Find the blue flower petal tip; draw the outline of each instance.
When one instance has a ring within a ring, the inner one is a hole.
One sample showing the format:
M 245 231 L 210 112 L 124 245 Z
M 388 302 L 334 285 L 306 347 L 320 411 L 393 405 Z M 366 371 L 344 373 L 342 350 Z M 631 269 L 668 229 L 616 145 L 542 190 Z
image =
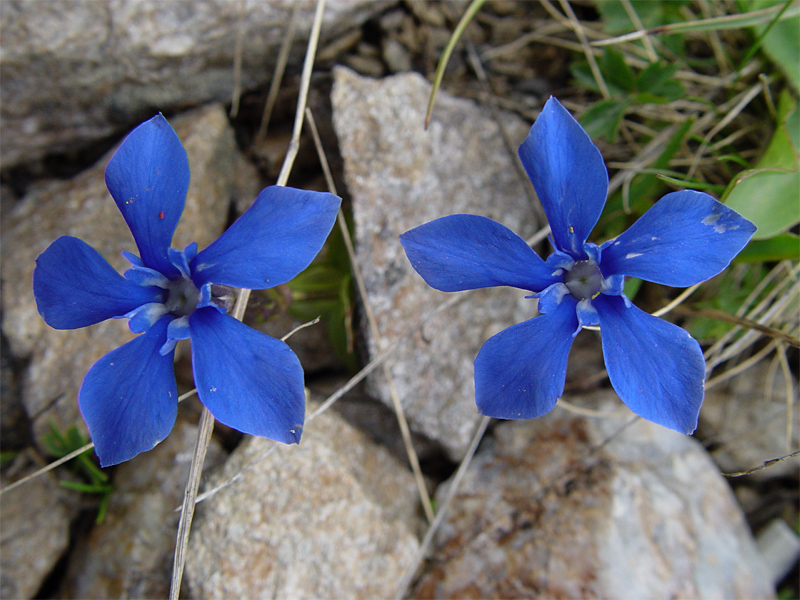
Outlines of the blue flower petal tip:
M 127 318 L 132 332 L 142 334 L 100 359 L 87 373 L 79 392 L 79 404 L 102 466 L 116 465 L 152 448 L 167 436 L 175 423 L 177 394 L 173 363 L 174 348 L 179 340 L 191 339 L 194 373 L 199 397 L 218 420 L 240 431 L 286 443 L 300 442 L 305 410 L 303 372 L 297 357 L 286 344 L 253 330 L 226 314 L 231 307 L 231 287 L 266 289 L 287 282 L 308 266 L 322 247 L 335 222 L 341 199 L 331 194 L 280 187 L 265 188 L 248 211 L 207 248 L 199 252 L 195 243 L 180 251 L 171 248 L 172 237 L 184 208 L 190 177 L 187 155 L 177 135 L 163 116 L 157 115 L 132 131 L 111 158 L 105 172 L 106 184 L 134 237 L 140 255 L 122 252 L 132 266 L 123 277 L 84 241 L 66 235 L 56 240 L 38 257 L 32 283 L 39 313 L 51 327 L 71 330 L 112 318 Z
M 600 324 L 604 355 L 612 386 L 633 412 L 653 422 L 688 435 L 694 431 L 703 399 L 705 365 L 699 344 L 683 329 L 647 314 L 632 305 L 621 289 L 626 275 L 666 285 L 686 287 L 706 280 L 720 273 L 751 239 L 756 226 L 707 194 L 689 190 L 667 194 L 624 233 L 598 247 L 586 241 L 605 205 L 609 177 L 599 151 L 579 124 L 555 98 L 550 97 L 519 150 L 520 159 L 533 184 L 550 223 L 555 252 L 544 262 L 517 235 L 489 219 L 466 214 L 444 217 L 412 229 L 399 238 L 413 267 L 431 287 L 444 291 L 456 291 L 501 285 L 517 287 L 534 292 L 527 298 L 537 298 L 540 316 L 502 331 L 484 344 L 475 362 L 476 402 L 481 413 L 503 419 L 537 417 L 552 409 L 563 390 L 568 352 L 575 334 L 584 326 Z

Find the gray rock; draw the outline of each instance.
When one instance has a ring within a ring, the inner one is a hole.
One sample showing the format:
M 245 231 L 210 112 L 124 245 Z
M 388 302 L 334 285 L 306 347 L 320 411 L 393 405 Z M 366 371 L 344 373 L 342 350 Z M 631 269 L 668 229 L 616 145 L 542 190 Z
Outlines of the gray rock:
M 773 370 L 770 377 L 768 362 L 764 361 L 719 387 L 708 391 L 700 415 L 700 425 L 704 435 L 715 447 L 712 455 L 723 472 L 738 472 L 754 468 L 769 460 L 785 455 L 800 446 L 800 428 L 795 417 L 790 444 L 787 444 L 787 428 L 786 383 L 780 369 Z M 760 478 L 798 475 L 798 459 L 794 458 L 772 465 L 767 469 L 754 473 L 749 477 Z M 793 376 L 790 385 L 792 390 L 793 414 L 797 415 L 798 407 L 797 383 Z
M 368 333 L 370 357 L 418 323 L 421 316 L 450 297 L 428 287 L 410 266 L 397 237 L 416 225 L 453 213 L 473 213 L 496 219 L 526 238 L 535 232 L 536 224 L 524 183 L 514 166 L 515 157 L 506 149 L 498 124 L 472 102 L 456 99 L 440 91 L 428 132 L 422 128 L 431 85 L 420 75 L 408 72 L 378 81 L 363 78 L 344 68 L 336 68 L 333 93 L 334 123 L 345 165 L 345 180 L 352 199 L 355 228 L 356 260 L 364 276 L 369 302 L 384 341 L 381 345 Z M 524 300 L 525 291 L 499 288 L 470 292 L 468 300 L 432 320 L 388 361 L 407 418 L 415 429 L 442 443 L 456 461 L 465 451 L 479 417 L 474 403 L 473 360 L 484 341 L 505 327 L 536 315 L 533 300 Z M 508 114 L 502 120 L 517 144 L 524 139 L 529 126 Z M 373 393 L 389 404 L 388 389 L 380 369 L 370 380 Z
M 200 503 L 188 552 L 187 579 L 192 598 L 384 598 L 393 596 L 404 570 L 408 568 L 419 545 L 414 533 L 418 523 L 414 511 L 418 503 L 412 476 L 383 449 L 370 442 L 366 435 L 351 427 L 330 410 L 307 425 L 300 445 L 280 446 L 243 475 L 240 480 Z M 246 439 L 231 456 L 217 479 L 225 481 L 274 447 L 273 442 L 255 437 Z
M 639 419 L 615 436 L 630 417 L 595 419 L 575 416 L 559 409 L 534 421 L 505 422 L 494 429 L 493 443 L 487 443 L 471 464 L 436 540 L 436 550 L 413 595 L 418 598 L 510 597 L 547 598 L 774 598 L 769 576 L 732 492 L 707 453 L 695 440 Z M 620 406 L 613 393 L 607 392 L 600 400 Z
M 107 514 L 103 522 L 95 526 L 88 536 L 79 542 L 72 554 L 62 591 L 62 598 L 163 598 L 168 597 L 179 514 L 174 510 L 182 501 L 198 431 L 197 427 L 179 420 L 171 434 L 154 449 L 118 467 L 115 472 L 113 492 L 110 497 Z M 216 441 L 211 440 L 203 469 L 209 470 L 223 464 L 224 452 Z
M 95 247 L 120 272 L 128 266 L 120 254 L 122 250 L 137 252 L 132 237 L 105 185 L 103 175 L 111 153 L 73 180 L 54 182 L 40 187 L 15 206 L 3 223 L 4 259 L 2 263 L 3 295 L 3 330 L 14 356 L 31 359 L 22 384 L 23 404 L 34 426 L 34 437 L 38 439 L 51 421 L 62 430 L 73 424 L 84 427 L 78 411 L 76 396 L 84 374 L 97 359 L 133 337 L 124 320 L 110 320 L 92 327 L 71 331 L 56 331 L 47 326 L 37 312 L 32 290 L 32 274 L 36 258 L 55 238 L 66 234 L 78 237 Z M 192 178 L 184 213 L 176 232 L 173 247 L 182 248 L 194 240 L 202 248 L 215 239 L 225 226 L 231 201 L 238 195 L 256 196 L 259 181 L 252 167 L 238 154 L 232 130 L 222 107 L 214 104 L 173 120 L 174 126 L 188 153 Z
M 4 494 L 0 499 L 0 510 L 2 514 L 2 531 L 0 535 L 0 598 L 33 598 L 44 581 L 68 546 L 70 519 L 76 511 L 64 501 L 64 490 L 56 483 L 54 475 L 50 473 L 31 480 L 25 484 Z M 40 466 L 28 460 L 24 454 L 18 456 L 11 468 L 17 475 L 16 480 L 35 471 Z M 2 476 L 2 487 L 12 482 Z
M 125 130 L 157 110 L 174 110 L 207 102 L 230 100 L 234 85 L 234 56 L 238 31 L 242 37 L 242 87 L 246 90 L 264 84 L 273 71 L 279 47 L 283 39 L 295 0 L 246 1 L 204 0 L 199 2 L 136 0 L 111 0 L 107 2 L 77 2 L 61 0 L 48 2 L 5 1 L 0 4 L 1 76 L 0 117 L 3 139 L 0 161 L 4 168 L 54 152 L 62 152 Z M 390 0 L 328 0 L 322 32 L 323 41 L 331 39 L 384 9 Z M 291 65 L 300 65 L 313 20 L 316 0 L 296 0 L 302 3 L 297 23 L 296 46 L 291 57 Z

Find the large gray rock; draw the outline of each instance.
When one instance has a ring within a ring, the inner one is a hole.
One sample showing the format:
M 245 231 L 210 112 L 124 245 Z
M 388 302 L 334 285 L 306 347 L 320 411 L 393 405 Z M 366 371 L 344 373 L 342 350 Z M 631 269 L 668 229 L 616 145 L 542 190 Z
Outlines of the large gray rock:
M 470 466 L 436 540 L 436 549 L 413 594 L 417 598 L 487 598 L 510 597 L 547 598 L 770 598 L 774 596 L 769 577 L 732 492 L 707 453 L 692 439 L 639 419 L 615 436 L 630 417 L 595 419 L 575 416 L 559 409 L 537 420 L 506 422 L 495 428 L 492 443 L 487 443 Z M 615 407 L 620 405 L 610 391 L 599 399 Z
M 0 499 L 0 511 L 2 515 L 2 531 L 0 535 L 0 598 L 32 598 L 42 585 L 44 581 L 68 546 L 70 521 L 78 509 L 68 503 L 65 497 L 67 493 L 57 483 L 54 475 L 50 473 L 36 478 L 4 494 Z M 14 481 L 39 469 L 39 465 L 34 463 L 21 453 L 10 468 L 15 474 Z M 3 487 L 13 482 L 4 477 L 0 480 Z
M 103 522 L 95 527 L 87 537 L 81 540 L 73 552 L 62 590 L 62 598 L 163 598 L 168 597 L 179 515 L 174 509 L 182 502 L 198 431 L 197 427 L 179 420 L 174 430 L 164 441 L 151 451 L 140 455 L 115 469 L 114 490 L 110 497 L 107 513 Z M 224 452 L 216 441 L 211 439 L 203 469 L 212 469 L 224 462 Z
M 32 274 L 37 256 L 60 235 L 77 236 L 93 246 L 120 272 L 128 265 L 119 252 L 126 250 L 136 252 L 135 243 L 104 182 L 104 171 L 111 153 L 73 180 L 49 183 L 29 193 L 3 221 L 3 331 L 15 356 L 31 359 L 24 376 L 22 396 L 26 411 L 34 426 L 34 434 L 37 440 L 51 422 L 61 430 L 73 425 L 84 426 L 79 414 L 76 396 L 84 374 L 98 358 L 132 338 L 125 320 L 110 320 L 92 327 L 70 331 L 56 331 L 47 326 L 37 312 L 32 290 Z M 175 119 L 173 124 L 187 151 L 192 177 L 184 213 L 176 232 L 173 247 L 182 248 L 194 240 L 202 248 L 215 239 L 225 226 L 231 201 L 240 195 L 255 197 L 258 190 L 258 176 L 237 150 L 232 130 L 221 105 L 211 105 Z
M 400 74 L 380 81 L 363 78 L 344 68 L 336 68 L 333 95 L 334 123 L 345 165 L 345 178 L 354 206 L 356 261 L 364 275 L 368 302 L 374 313 L 384 343 L 379 346 L 364 323 L 371 357 L 416 325 L 423 314 L 447 300 L 449 296 L 428 287 L 410 266 L 397 237 L 416 225 L 453 213 L 473 213 L 496 219 L 526 238 L 535 232 L 536 224 L 525 185 L 514 166 L 515 157 L 505 147 L 498 123 L 474 103 L 439 93 L 433 119 L 427 132 L 422 128 L 431 85 L 417 73 Z M 433 319 L 387 361 L 408 418 L 413 428 L 442 443 L 456 461 L 464 454 L 479 417 L 474 402 L 473 361 L 484 341 L 499 330 L 535 315 L 534 301 L 524 299 L 526 291 L 507 289 L 469 291 L 470 297 L 455 308 Z M 502 120 L 515 143 L 522 143 L 529 125 L 506 114 Z M 369 379 L 374 393 L 387 403 L 391 399 L 381 370 Z
M 300 445 L 280 446 L 243 475 L 240 480 L 200 503 L 190 542 L 186 575 L 192 598 L 292 598 L 387 598 L 393 595 L 405 570 L 409 567 L 419 545 L 414 533 L 418 526 L 415 510 L 419 503 L 412 475 L 366 436 L 343 421 L 331 410 L 307 425 Z M 231 456 L 216 480 L 227 480 L 267 452 L 275 443 L 261 438 L 248 438 Z
M 301 62 L 313 19 L 316 0 L 284 0 L 252 1 L 208 0 L 194 1 L 112 0 L 100 2 L 62 0 L 31 2 L 7 0 L 0 3 L 0 79 L 0 126 L 4 132 L 0 162 L 5 167 L 49 153 L 60 152 L 121 132 L 158 110 L 175 110 L 207 102 L 230 100 L 234 85 L 234 56 L 238 31 L 242 33 L 242 87 L 246 90 L 265 83 L 272 71 L 295 2 L 302 4 L 297 23 L 296 45 L 291 60 L 293 66 Z M 323 28 L 323 41 L 359 24 L 388 5 L 390 0 L 328 0 Z

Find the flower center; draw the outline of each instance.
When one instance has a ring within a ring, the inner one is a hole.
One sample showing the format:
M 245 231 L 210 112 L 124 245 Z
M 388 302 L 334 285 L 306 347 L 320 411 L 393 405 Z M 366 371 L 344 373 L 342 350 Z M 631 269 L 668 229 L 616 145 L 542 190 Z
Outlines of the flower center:
M 566 286 L 574 297 L 580 300 L 590 299 L 599 294 L 602 288 L 602 274 L 599 268 L 595 262 L 590 260 L 576 262 L 566 274 L 564 280 Z
M 179 280 L 171 281 L 167 289 L 168 295 L 165 305 L 169 313 L 179 317 L 190 315 L 196 308 L 200 299 L 200 292 L 194 284 L 191 279 L 181 277 Z

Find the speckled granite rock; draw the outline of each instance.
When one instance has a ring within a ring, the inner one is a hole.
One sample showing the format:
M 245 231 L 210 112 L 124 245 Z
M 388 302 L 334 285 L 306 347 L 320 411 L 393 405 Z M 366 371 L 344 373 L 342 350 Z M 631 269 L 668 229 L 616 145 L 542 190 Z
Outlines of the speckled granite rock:
M 57 483 L 55 476 L 51 473 L 33 479 L 0 497 L 0 512 L 2 516 L 2 527 L 0 535 L 0 598 L 33 598 L 69 544 L 69 533 L 70 521 L 77 511 L 77 507 L 66 502 L 64 497 L 66 493 Z M 34 464 L 21 454 L 10 469 L 15 472 L 14 482 L 35 471 L 40 465 Z M 13 482 L 4 477 L 1 482 L 3 487 Z
M 639 419 L 616 436 L 628 418 L 591 419 L 557 410 L 534 421 L 505 422 L 495 428 L 492 443 L 486 443 L 471 465 L 437 537 L 436 549 L 412 596 L 419 598 L 772 598 L 775 594 L 733 493 L 706 452 L 695 440 Z M 604 397 L 618 406 L 613 392 Z
M 514 166 L 515 157 L 506 148 L 498 124 L 476 104 L 440 93 L 428 132 L 423 129 L 424 115 L 431 87 L 423 77 L 412 72 L 377 81 L 359 76 L 346 68 L 336 68 L 333 95 L 334 123 L 345 165 L 345 180 L 354 205 L 356 260 L 364 275 L 367 294 L 385 344 L 380 346 L 365 327 L 371 357 L 418 323 L 421 316 L 450 297 L 427 286 L 411 267 L 397 238 L 401 233 L 424 222 L 453 213 L 472 213 L 494 218 L 525 237 L 533 234 L 537 227 L 523 180 Z M 533 301 L 524 299 L 526 291 L 498 288 L 467 293 L 471 296 L 456 308 L 433 319 L 387 361 L 409 421 L 415 429 L 442 443 L 456 461 L 466 450 L 479 417 L 474 402 L 473 361 L 484 341 L 505 327 L 535 315 Z M 523 140 L 530 126 L 506 114 L 502 119 L 517 144 Z M 391 399 L 381 370 L 369 379 L 374 393 L 388 404 Z
M 244 474 L 241 479 L 200 504 L 190 542 L 186 576 L 192 598 L 199 600 L 207 598 L 297 599 L 312 598 L 391 598 L 420 544 L 413 532 L 418 526 L 416 489 L 409 471 L 361 433 L 344 422 L 336 413 L 329 411 L 307 424 L 300 445 L 280 446 Z M 226 480 L 267 452 L 275 443 L 259 438 L 248 438 L 231 456 L 216 480 Z
M 239 31 L 243 39 L 241 85 L 246 90 L 265 83 L 271 73 L 295 3 L 301 3 L 297 24 L 296 45 L 290 60 L 294 66 L 301 62 L 313 19 L 316 0 L 208 0 L 189 2 L 177 0 L 111 0 L 103 2 L 75 2 L 71 0 L 49 0 L 45 2 L 6 0 L 0 3 L 0 78 L 0 126 L 4 132 L 0 160 L 3 167 L 40 157 L 46 153 L 61 152 L 125 131 L 157 111 L 182 109 L 211 101 L 230 101 L 234 86 L 234 54 Z M 358 25 L 390 4 L 389 0 L 328 0 L 322 31 L 323 41 Z

